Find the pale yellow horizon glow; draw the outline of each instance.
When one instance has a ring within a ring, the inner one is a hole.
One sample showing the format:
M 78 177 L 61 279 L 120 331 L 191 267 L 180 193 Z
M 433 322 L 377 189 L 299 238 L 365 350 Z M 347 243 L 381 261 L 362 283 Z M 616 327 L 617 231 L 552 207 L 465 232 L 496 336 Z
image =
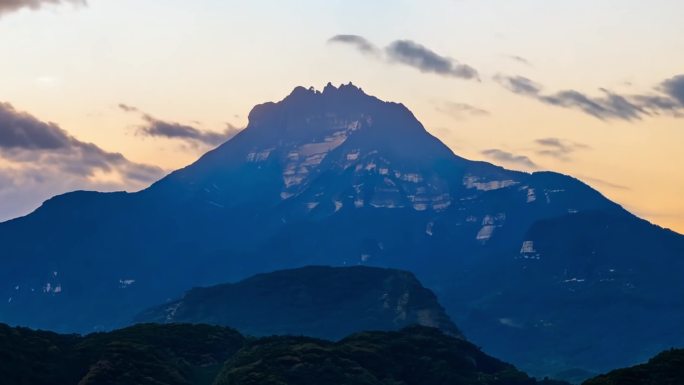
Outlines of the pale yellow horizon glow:
M 337 84 L 352 82 L 378 98 L 405 103 L 431 132 L 461 156 L 528 171 L 535 171 L 485 157 L 481 151 L 494 148 L 529 157 L 542 170 L 552 170 L 578 177 L 634 213 L 654 223 L 684 233 L 684 119 L 663 115 L 632 121 L 597 119 L 576 110 L 551 106 L 508 91 L 491 79 L 497 74 L 522 75 L 541 83 L 548 92 L 571 89 L 599 97 L 601 86 L 622 94 L 649 94 L 661 81 L 684 72 L 684 2 L 672 0 L 543 1 L 539 0 L 322 1 L 218 1 L 90 0 L 88 7 L 46 7 L 38 11 L 25 10 L 0 16 L 0 44 L 4 53 L 0 65 L 0 100 L 45 121 L 54 122 L 78 139 L 125 155 L 128 159 L 170 170 L 189 164 L 210 148 L 189 146 L 175 140 L 139 136 L 140 116 L 122 111 L 116 106 L 123 102 L 162 120 L 187 124 L 209 131 L 222 131 L 226 123 L 245 127 L 248 113 L 254 104 L 280 100 L 298 85 L 322 88 L 328 81 Z M 336 34 L 358 34 L 382 48 L 396 39 L 411 39 L 440 54 L 470 65 L 479 70 L 482 82 L 445 77 L 367 57 L 348 46 L 325 42 Z M 536 140 L 551 137 L 582 145 L 566 161 L 540 154 Z M 445 103 L 466 103 L 488 111 L 489 115 L 455 116 L 444 111 Z M 531 65 L 510 59 L 509 55 L 523 56 Z

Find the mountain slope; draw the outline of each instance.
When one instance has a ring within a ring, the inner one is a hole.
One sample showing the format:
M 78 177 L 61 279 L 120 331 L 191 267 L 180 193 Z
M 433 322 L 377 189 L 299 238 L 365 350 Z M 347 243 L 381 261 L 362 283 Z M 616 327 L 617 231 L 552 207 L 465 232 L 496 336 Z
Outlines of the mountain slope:
M 0 224 L 0 296 L 0 321 L 66 331 L 90 331 L 122 326 L 140 310 L 179 296 L 188 288 L 239 280 L 257 273 L 314 264 L 339 266 L 363 264 L 411 270 L 427 287 L 433 290 L 465 335 L 492 352 L 540 375 L 575 368 L 598 371 L 639 362 L 668 347 L 684 343 L 684 337 L 675 326 L 684 321 L 682 267 L 684 237 L 641 221 L 577 179 L 550 172 L 527 174 L 457 157 L 426 130 L 404 105 L 380 101 L 349 84 L 338 88 L 328 85 L 322 92 L 298 87 L 282 101 L 254 107 L 247 129 L 189 166 L 175 172 L 141 192 L 135 194 L 78 192 L 53 198 L 31 215 Z M 600 336 L 602 343 L 593 353 L 588 350 Z
M 234 284 L 225 284 L 204 288 L 197 288 L 188 292 L 180 299 L 146 311 L 137 317 L 137 321 L 169 323 L 202 323 L 229 326 L 249 335 L 259 336 L 280 334 L 299 335 L 330 339 L 338 339 L 362 330 L 395 330 L 415 324 L 438 328 L 456 337 L 461 334 L 446 314 L 431 291 L 425 289 L 411 273 L 395 270 L 359 266 L 344 268 L 320 267 L 313 266 L 258 275 Z

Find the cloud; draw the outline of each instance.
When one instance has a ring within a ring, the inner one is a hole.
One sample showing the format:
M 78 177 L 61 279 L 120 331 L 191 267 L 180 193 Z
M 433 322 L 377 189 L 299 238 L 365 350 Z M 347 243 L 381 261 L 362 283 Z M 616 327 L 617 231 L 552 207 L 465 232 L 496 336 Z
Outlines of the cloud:
M 479 79 L 478 72 L 472 67 L 468 65 L 459 63 L 452 59 L 437 54 L 424 46 L 408 40 L 399 40 L 390 44 L 385 50 L 390 60 L 410 66 L 426 73 L 432 73 L 466 79 Z
M 516 62 L 523 64 L 527 66 L 532 67 L 532 63 L 527 59 L 521 56 L 515 55 L 506 55 L 504 56 Z
M 505 88 L 514 93 L 533 98 L 545 104 L 582 111 L 587 114 L 602 120 L 616 119 L 630 121 L 639 120 L 647 116 L 658 115 L 662 113 L 668 113 L 674 116 L 681 117 L 684 109 L 684 75 L 679 75 L 664 81 L 658 86 L 654 88 L 655 93 L 639 95 L 620 95 L 604 88 L 600 88 L 601 96 L 590 96 L 575 90 L 564 90 L 553 93 L 543 93 L 540 85 L 525 77 L 519 76 L 508 76 L 498 75 L 493 78 Z
M 439 111 L 448 114 L 458 119 L 464 118 L 468 116 L 474 117 L 475 116 L 487 116 L 491 115 L 489 111 L 466 103 L 446 102 L 436 108 Z
M 26 112 L 17 111 L 10 103 L 0 103 L 0 220 L 26 213 L 51 196 L 77 189 L 122 190 L 122 189 L 135 190 L 145 187 L 163 176 L 165 171 L 155 166 L 132 162 L 119 153 L 106 151 L 94 144 L 81 141 L 72 136 L 56 124 L 42 121 Z
M 53 167 L 57 167 L 62 171 L 84 177 L 92 177 L 98 172 L 120 172 L 125 179 L 133 179 L 146 182 L 154 181 L 162 175 L 163 171 L 157 167 L 135 163 L 128 160 L 120 153 L 107 152 L 94 144 L 80 141 L 54 123 L 44 122 L 25 112 L 17 111 L 10 103 L 0 103 L 0 147 L 3 151 L 0 155 L 7 161 L 18 163 L 48 163 Z
M 56 5 L 66 3 L 77 5 L 87 5 L 87 0 L 0 0 L 0 15 L 7 13 L 13 12 L 19 10 L 23 8 L 28 8 L 34 10 L 41 8 L 44 5 Z
M 68 147 L 72 145 L 75 139 L 71 138 L 66 132 L 53 123 L 45 123 L 26 113 L 17 111 L 8 103 L 4 103 L 0 102 L 0 148 L 6 149 L 27 149 L 31 150 L 46 149 L 58 149 Z
M 611 119 L 621 119 L 629 121 L 634 120 L 639 120 L 646 111 L 641 107 L 629 101 L 625 97 L 613 93 L 605 89 L 600 89 L 606 96 L 598 97 L 590 97 L 584 94 L 574 90 L 566 90 L 550 95 L 540 96 L 539 100 L 552 105 L 568 108 L 578 109 L 590 115 L 602 120 Z
M 143 135 L 155 137 L 160 137 L 172 139 L 179 139 L 188 141 L 194 144 L 202 144 L 210 146 L 216 146 L 226 141 L 236 135 L 240 130 L 229 124 L 223 132 L 214 132 L 202 131 L 194 127 L 174 122 L 169 122 L 157 119 L 133 106 L 122 104 L 117 105 L 122 111 L 140 114 L 145 124 L 139 128 L 138 132 Z
M 536 139 L 535 143 L 541 148 L 536 151 L 537 154 L 552 157 L 563 161 L 567 161 L 571 160 L 571 155 L 578 150 L 591 148 L 588 145 L 580 143 L 568 141 L 551 137 L 549 138 Z
M 327 40 L 330 43 L 338 43 L 350 45 L 357 49 L 361 53 L 373 56 L 384 60 L 390 63 L 399 63 L 417 69 L 421 72 L 437 74 L 443 76 L 452 77 L 470 80 L 479 80 L 479 75 L 476 69 L 466 64 L 463 64 L 454 59 L 440 55 L 426 47 L 410 40 L 397 40 L 391 43 L 382 50 L 362 36 L 354 35 L 337 35 Z
M 641 95 L 635 97 L 651 114 L 657 114 L 664 112 L 671 114 L 677 117 L 684 117 L 684 75 L 677 75 L 669 79 L 664 80 L 656 89 L 661 94 Z
M 170 138 L 177 138 L 200 142 L 209 145 L 217 145 L 224 142 L 228 139 L 225 133 L 207 132 L 201 131 L 191 126 L 181 124 L 173 122 L 169 122 L 158 120 L 146 114 L 143 118 L 147 125 L 140 128 L 140 132 L 150 136 Z
M 623 185 L 613 183 L 602 179 L 591 177 L 583 176 L 579 176 L 580 179 L 584 181 L 600 185 L 606 187 L 619 190 L 632 190 L 628 187 Z
M 126 112 L 140 112 L 138 108 L 121 103 L 117 105 L 120 109 Z
M 538 167 L 531 159 L 526 156 L 520 155 L 516 155 L 509 152 L 498 149 L 487 149 L 480 152 L 483 153 L 482 154 L 494 160 L 510 164 L 518 165 L 533 169 Z
M 541 86 L 528 78 L 521 76 L 511 76 L 495 75 L 494 80 L 513 93 L 520 94 L 528 96 L 538 96 L 541 91 Z
M 362 36 L 354 35 L 335 35 L 327 41 L 330 43 L 339 43 L 348 44 L 354 46 L 356 49 L 365 54 L 379 55 L 380 51 L 377 47 Z
M 684 75 L 678 75 L 664 81 L 661 85 L 662 90 L 671 97 L 678 102 L 680 106 L 684 106 Z

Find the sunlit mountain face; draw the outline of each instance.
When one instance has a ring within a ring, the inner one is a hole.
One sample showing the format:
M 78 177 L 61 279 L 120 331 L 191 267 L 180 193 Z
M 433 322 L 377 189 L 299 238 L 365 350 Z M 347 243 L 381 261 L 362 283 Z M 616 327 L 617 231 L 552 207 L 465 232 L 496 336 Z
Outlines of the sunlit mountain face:
M 174 172 L 138 193 L 74 192 L 52 198 L 30 215 L 0 224 L 0 249 L 2 253 L 0 322 L 68 332 L 88 332 L 128 325 L 140 311 L 176 298 L 190 288 L 236 281 L 258 273 L 313 264 L 339 266 L 364 265 L 407 269 L 432 290 L 466 337 L 489 352 L 535 374 L 554 374 L 569 370 L 594 372 L 638 362 L 669 346 L 684 344 L 684 336 L 679 332 L 684 316 L 684 237 L 639 219 L 577 179 L 552 172 L 523 173 L 459 157 L 426 130 L 404 105 L 378 100 L 352 84 L 336 87 L 329 84 L 321 91 L 299 87 L 280 102 L 257 105 L 251 112 L 247 128 L 191 165 Z

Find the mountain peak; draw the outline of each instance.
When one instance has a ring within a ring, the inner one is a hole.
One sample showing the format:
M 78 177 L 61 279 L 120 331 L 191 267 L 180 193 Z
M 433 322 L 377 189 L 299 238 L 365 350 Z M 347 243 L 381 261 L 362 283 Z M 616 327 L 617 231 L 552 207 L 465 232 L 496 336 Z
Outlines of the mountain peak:
M 328 82 L 321 92 L 311 85 L 308 89 L 302 86 L 295 87 L 291 93 L 284 100 L 300 98 L 310 96 L 334 96 L 345 95 L 368 96 L 363 90 L 362 88 L 358 87 L 351 82 L 347 84 L 342 84 L 338 87 L 335 87 L 332 82 Z
M 320 91 L 313 87 L 306 88 L 302 86 L 295 87 L 290 94 L 279 102 L 268 102 L 255 106 L 249 114 L 249 124 L 247 128 L 259 127 L 269 123 L 284 123 L 298 123 L 295 121 L 308 120 L 314 116 L 329 115 L 356 115 L 368 113 L 382 105 L 389 104 L 367 94 L 360 88 L 350 82 L 346 85 L 342 84 L 337 88 L 330 82 Z
M 346 84 L 341 84 L 337 87 L 330 82 L 320 91 L 313 87 L 306 88 L 302 86 L 295 87 L 290 94 L 278 102 L 268 102 L 255 106 L 249 114 L 249 123 L 245 131 L 259 131 L 262 136 L 268 131 L 280 137 L 285 134 L 289 140 L 298 131 L 306 131 L 306 136 L 319 132 L 340 124 L 344 121 L 360 125 L 367 128 L 373 127 L 375 131 L 380 130 L 388 134 L 397 135 L 408 133 L 423 135 L 427 133 L 413 114 L 403 104 L 385 101 L 365 93 L 363 89 L 350 82 Z
M 389 180 L 389 171 L 397 178 L 410 178 L 405 175 L 424 175 L 427 181 L 434 172 L 435 162 L 462 163 L 463 159 L 455 156 L 451 150 L 436 138 L 429 134 L 408 108 L 401 104 L 383 101 L 367 94 L 360 88 L 350 83 L 337 87 L 330 82 L 320 91 L 313 88 L 297 87 L 286 97 L 278 102 L 269 102 L 255 106 L 249 114 L 249 124 L 242 133 L 204 156 L 199 161 L 172 177 L 195 185 L 192 189 L 221 184 L 229 173 L 244 166 L 249 170 L 253 167 L 273 173 L 258 187 L 261 191 L 276 190 L 275 200 L 285 199 L 298 195 L 308 188 L 320 175 L 347 174 L 349 178 L 360 178 L 367 173 L 376 173 Z M 417 185 L 403 188 L 403 192 L 425 187 Z M 240 180 L 252 180 L 254 173 L 251 173 Z

